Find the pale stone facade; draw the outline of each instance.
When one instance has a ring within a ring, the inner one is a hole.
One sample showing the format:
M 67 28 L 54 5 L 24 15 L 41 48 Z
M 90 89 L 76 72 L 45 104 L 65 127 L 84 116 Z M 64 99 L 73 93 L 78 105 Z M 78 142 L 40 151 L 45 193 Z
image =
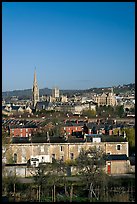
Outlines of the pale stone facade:
M 116 98 L 113 93 L 105 94 L 104 92 L 102 95 L 98 95 L 94 97 L 95 102 L 99 105 L 97 106 L 106 106 L 104 105 L 109 106 L 107 105 L 113 106 L 117 105 L 117 101 Z
M 105 169 L 107 173 L 108 171 L 108 165 L 112 166 L 110 167 L 111 169 L 111 174 L 125 174 L 131 172 L 130 167 L 131 169 L 130 162 L 129 160 L 125 160 L 121 161 L 122 160 L 119 160 L 115 161 L 110 161 L 112 162 L 107 161 L 106 164 L 106 169 Z
M 55 98 L 59 98 L 59 89 L 60 88 L 56 87 L 52 89 L 52 97 Z
M 60 100 L 62 103 L 67 103 L 68 101 L 68 100 L 67 96 L 63 95 L 61 95 Z
M 103 150 L 106 154 L 126 154 L 128 157 L 128 142 L 118 142 L 120 143 L 114 142 L 98 142 L 100 143 L 94 142 L 86 142 L 84 143 L 36 143 L 30 144 L 32 143 L 16 144 L 10 144 L 10 147 L 8 147 L 6 152 L 7 164 L 10 157 L 14 158 L 15 154 L 17 155 L 17 163 L 22 163 L 27 162 L 30 158 L 34 157 L 39 158 L 39 160 L 47 161 L 47 156 L 48 154 L 48 159 L 51 163 L 53 157 L 56 159 L 61 159 L 64 161 L 72 160 L 78 157 L 79 154 L 82 148 L 86 150 L 90 148 L 91 147 L 96 147 Z
M 79 105 L 75 105 L 74 107 L 74 111 L 73 109 L 72 112 L 74 114 L 81 114 L 83 110 L 92 110 L 96 111 L 96 105 L 89 103 L 91 102 L 85 102 L 87 103 L 83 103 Z

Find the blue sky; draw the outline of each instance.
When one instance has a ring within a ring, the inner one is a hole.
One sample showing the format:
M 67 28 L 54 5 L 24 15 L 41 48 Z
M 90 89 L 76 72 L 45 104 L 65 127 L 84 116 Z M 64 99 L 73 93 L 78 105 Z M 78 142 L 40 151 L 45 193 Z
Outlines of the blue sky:
M 86 89 L 96 87 L 103 87 L 120 85 L 135 82 L 135 2 L 94 2 L 80 2 L 76 3 L 72 2 L 53 2 L 49 3 L 45 2 L 3 2 L 2 5 L 2 91 L 6 91 L 28 89 L 32 88 L 35 67 L 36 67 L 37 79 L 39 88 L 50 88 L 57 86 L 61 89 Z

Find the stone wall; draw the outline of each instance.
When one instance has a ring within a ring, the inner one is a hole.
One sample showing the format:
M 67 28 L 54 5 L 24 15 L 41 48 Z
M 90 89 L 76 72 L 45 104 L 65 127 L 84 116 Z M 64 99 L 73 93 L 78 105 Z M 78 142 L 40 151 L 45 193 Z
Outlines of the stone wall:
M 90 148 L 91 147 L 96 147 L 103 150 L 107 155 L 107 153 L 116 154 L 126 154 L 128 157 L 128 142 L 118 142 L 120 143 L 114 142 L 102 142 L 98 143 L 94 142 L 87 142 L 83 143 L 36 143 L 32 144 L 28 143 L 20 144 L 10 144 L 10 146 L 7 150 L 6 152 L 7 164 L 8 162 L 8 158 L 14 158 L 14 154 L 17 154 L 17 163 L 24 163 L 28 161 L 31 157 L 38 157 L 36 156 L 40 157 L 38 158 L 49 155 L 51 163 L 52 161 L 53 154 L 55 155 L 55 159 L 61 159 L 63 156 L 63 161 L 71 160 L 72 152 L 73 154 L 73 159 L 77 158 L 82 148 L 86 150 Z M 118 144 L 120 148 L 120 150 L 119 151 Z

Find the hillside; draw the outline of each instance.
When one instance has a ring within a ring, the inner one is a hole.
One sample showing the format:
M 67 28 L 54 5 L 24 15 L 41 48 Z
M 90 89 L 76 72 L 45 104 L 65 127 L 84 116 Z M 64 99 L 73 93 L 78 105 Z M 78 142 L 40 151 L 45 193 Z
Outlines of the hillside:
M 2 92 L 2 97 L 5 98 L 9 98 L 13 96 L 18 96 L 21 100 L 22 98 L 27 99 L 32 98 L 32 89 L 26 89 L 24 90 L 18 90 Z M 99 93 L 110 91 L 110 88 L 112 87 L 104 87 L 100 88 L 93 88 L 85 90 L 60 90 L 60 94 L 65 94 L 69 96 L 74 94 L 78 95 L 78 94 L 94 92 L 95 93 Z M 117 86 L 113 87 L 114 93 L 118 94 L 120 93 L 124 93 L 130 91 L 134 91 L 135 89 L 135 83 L 131 83 L 129 84 L 120 86 L 120 85 L 116 87 Z M 48 96 L 52 94 L 52 89 L 46 88 L 42 88 L 44 89 L 40 89 L 40 96 L 44 95 L 48 95 Z

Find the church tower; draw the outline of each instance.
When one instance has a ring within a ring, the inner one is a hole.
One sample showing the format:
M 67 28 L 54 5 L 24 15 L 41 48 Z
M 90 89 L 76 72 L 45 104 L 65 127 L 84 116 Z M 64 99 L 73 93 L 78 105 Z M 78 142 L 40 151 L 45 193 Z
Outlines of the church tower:
M 32 97 L 33 104 L 34 109 L 35 108 L 37 103 L 39 100 L 39 89 L 37 84 L 36 75 L 36 70 L 34 73 L 34 79 L 32 93 L 33 91 L 33 99 Z

